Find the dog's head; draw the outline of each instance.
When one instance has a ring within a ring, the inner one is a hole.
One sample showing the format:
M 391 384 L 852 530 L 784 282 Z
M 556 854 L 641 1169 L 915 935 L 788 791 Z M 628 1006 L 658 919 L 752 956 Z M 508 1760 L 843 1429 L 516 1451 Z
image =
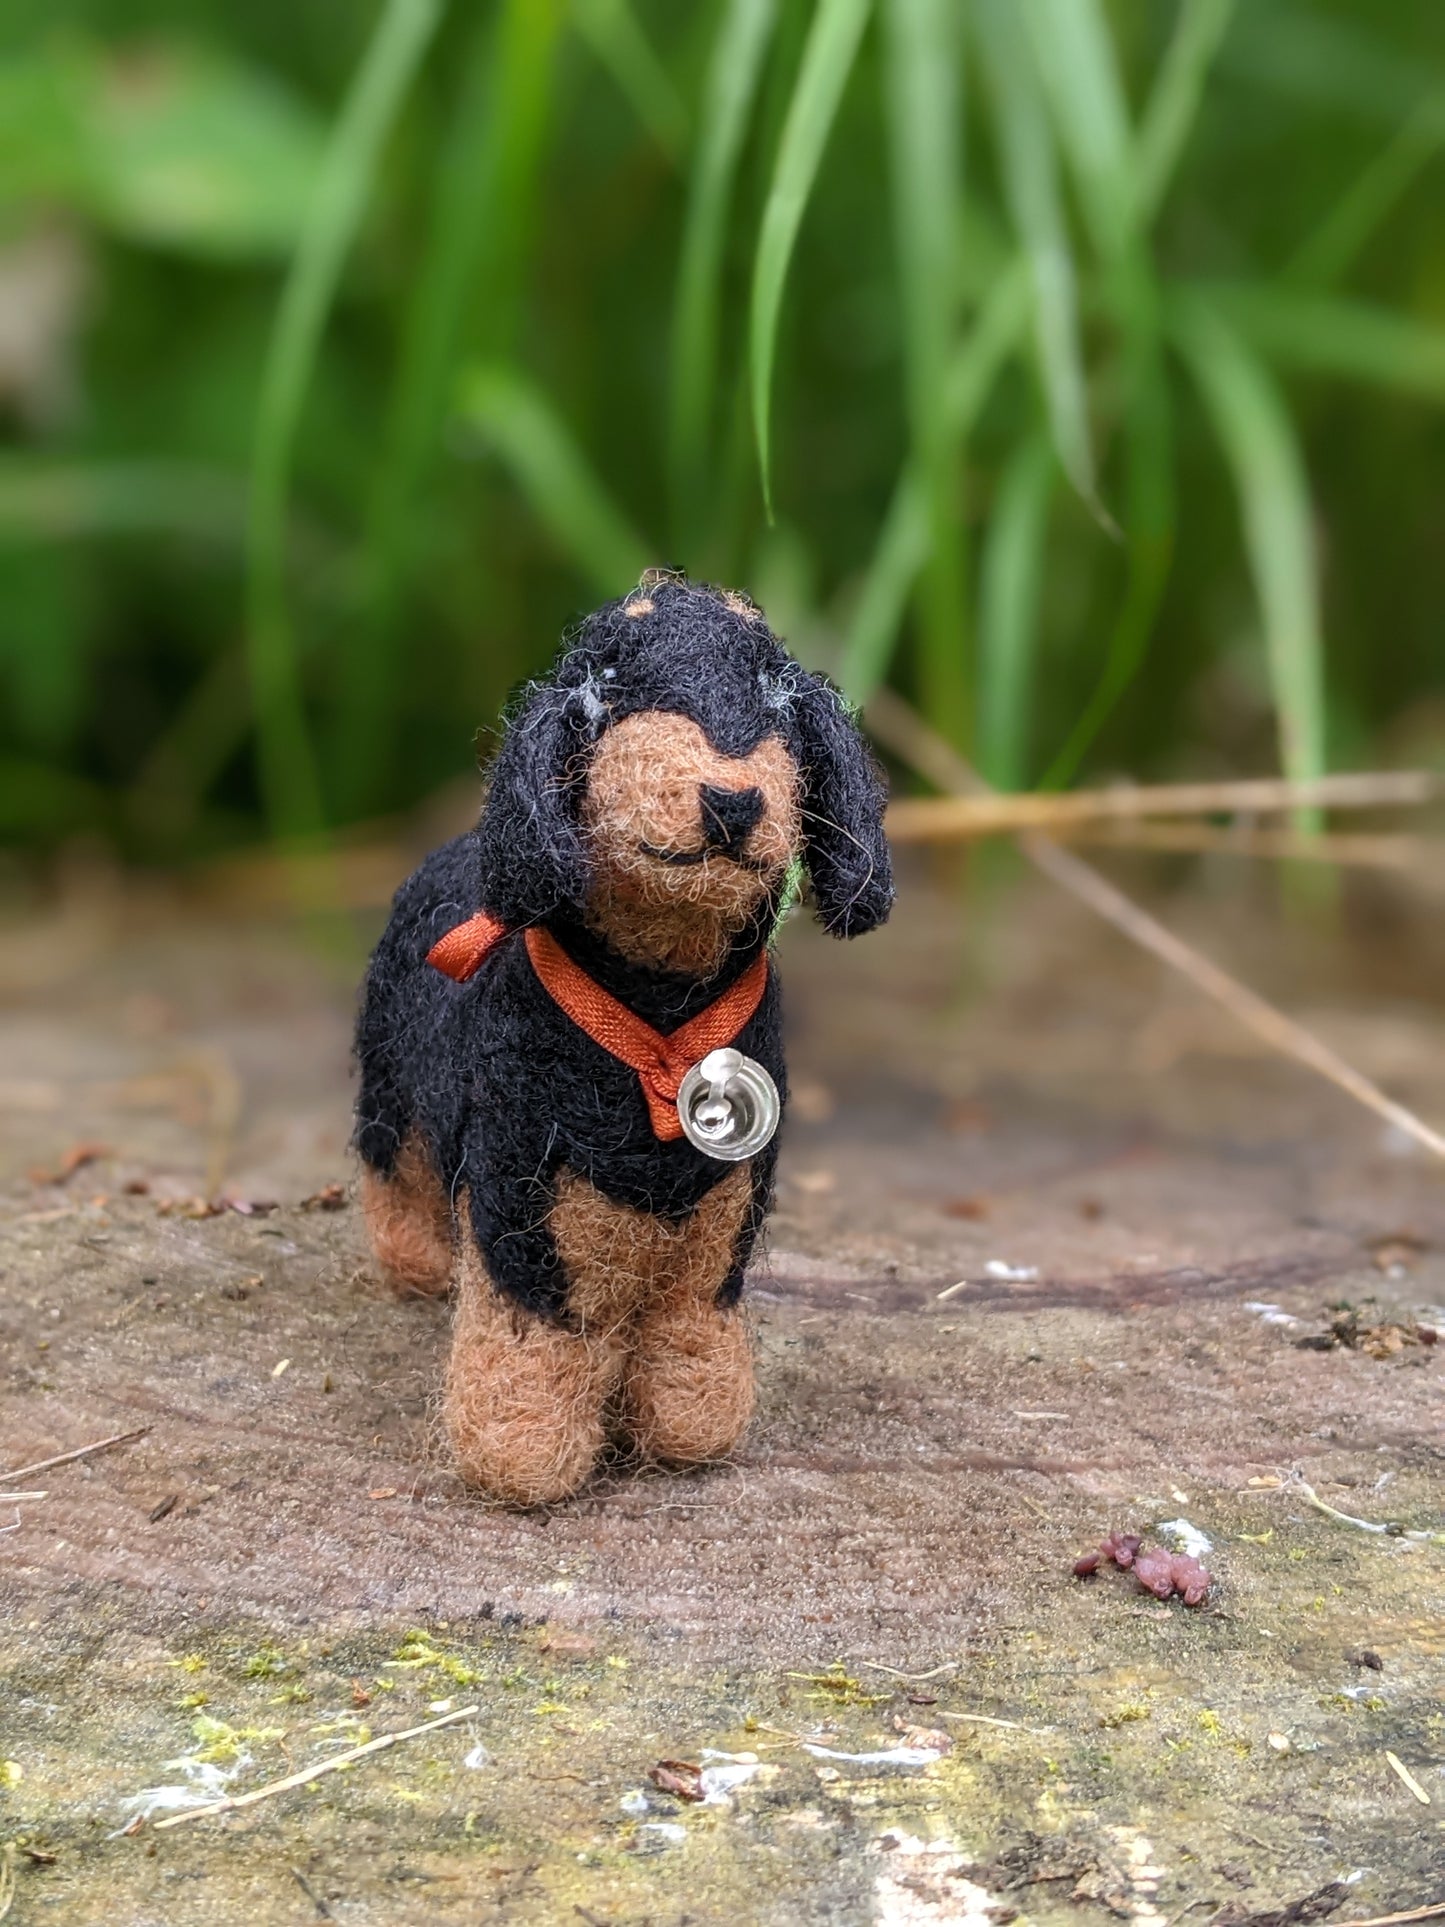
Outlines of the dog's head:
M 656 573 L 632 594 L 590 616 L 545 681 L 530 686 L 509 722 L 481 822 L 482 903 L 509 926 L 538 923 L 571 908 L 631 961 L 706 975 L 716 969 L 732 939 L 772 913 L 794 861 L 806 864 L 819 921 L 837 937 L 858 935 L 885 920 L 892 900 L 889 856 L 882 830 L 883 786 L 865 744 L 837 690 L 793 661 L 747 598 Z

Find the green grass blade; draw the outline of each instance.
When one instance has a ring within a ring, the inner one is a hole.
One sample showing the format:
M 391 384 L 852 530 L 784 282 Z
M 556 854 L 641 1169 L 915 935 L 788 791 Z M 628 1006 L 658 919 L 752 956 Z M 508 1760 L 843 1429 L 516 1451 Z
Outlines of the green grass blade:
M 955 242 L 960 223 L 959 45 L 953 0 L 884 0 L 885 106 L 903 328 L 905 392 L 913 463 L 926 494 L 930 531 L 929 553 L 920 583 L 919 671 L 922 702 L 934 726 L 961 747 L 969 741 L 972 708 L 964 586 L 964 533 L 959 509 L 956 454 L 940 406 L 959 298 Z
M 1087 751 L 1141 670 L 1155 626 L 1171 570 L 1175 538 L 1175 500 L 1172 414 L 1161 339 L 1152 327 L 1129 337 L 1125 365 L 1125 433 L 1127 468 L 1127 571 L 1122 603 L 1109 635 L 1103 670 L 1090 698 L 1040 782 L 1042 789 L 1062 788 L 1073 779 Z
M 1140 122 L 1135 154 L 1134 211 L 1138 229 L 1147 228 L 1160 209 L 1198 113 L 1208 73 L 1233 16 L 1237 0 L 1184 0 L 1174 32 Z
M 40 160 L 42 198 L 75 196 L 78 211 L 129 241 L 175 251 L 201 261 L 286 259 L 297 241 L 300 216 L 313 190 L 327 135 L 324 119 L 275 72 L 238 56 L 242 35 L 165 30 L 156 22 L 134 28 L 147 39 L 147 85 L 124 85 L 133 49 L 93 17 L 83 38 L 79 20 L 41 41 L 46 51 L 29 71 L 37 77 L 49 64 L 54 105 L 64 98 L 75 115 L 65 136 L 51 120 L 51 139 L 30 148 L 23 110 L 17 127 L 13 97 L 0 104 L 0 124 L 6 131 L 5 166 L 0 171 L 8 197 L 15 187 L 16 162 Z M 20 75 L 10 61 L 17 10 L 8 9 L 5 65 L 0 87 L 6 94 Z
M 1077 307 L 1074 263 L 1059 193 L 1054 143 L 1030 43 L 1013 0 L 976 0 L 973 16 L 991 97 L 994 130 L 1011 218 L 1028 257 L 1032 274 L 1036 344 L 1051 429 L 1061 468 L 1093 513 L 1108 522 L 1097 495 Z
M 750 325 L 753 419 L 765 509 L 772 520 L 771 402 L 780 309 L 791 256 L 822 157 L 868 18 L 871 0 L 816 0 L 816 6 L 784 126 L 760 230 L 754 265 Z
M 917 473 L 908 466 L 897 483 L 844 638 L 836 678 L 850 700 L 861 705 L 884 680 L 910 596 L 929 552 L 931 531 L 927 493 Z
M 1073 168 L 1094 246 L 1101 258 L 1110 262 L 1122 253 L 1132 225 L 1134 207 L 1133 140 L 1108 25 L 1099 0 L 1022 0 L 1019 10 L 1028 25 L 1039 69 L 1043 76 L 1062 143 Z
M 979 710 L 978 761 L 988 780 L 1004 790 L 1021 789 L 1027 781 L 1028 734 L 1037 650 L 1039 600 L 1050 501 L 1057 469 L 1050 437 L 1038 433 L 1019 442 L 1002 473 L 981 557 L 978 638 Z
M 1341 279 L 1364 246 L 1445 141 L 1445 92 L 1433 94 L 1419 105 L 1385 147 L 1361 173 L 1287 265 L 1284 277 L 1293 284 L 1324 288 Z
M 675 160 L 684 148 L 688 134 L 688 118 L 684 104 L 638 18 L 630 0 L 573 0 L 573 16 L 578 30 L 665 155 Z
M 266 810 L 275 833 L 286 838 L 318 832 L 324 824 L 324 808 L 285 593 L 284 568 L 288 501 L 294 446 L 306 392 L 343 264 L 362 220 L 385 139 L 439 21 L 439 0 L 387 0 L 329 139 L 317 185 L 278 307 L 261 385 L 252 472 L 248 533 L 248 662 L 255 704 L 259 771 Z
M 716 385 L 720 291 L 728 218 L 739 163 L 759 81 L 776 22 L 777 0 L 727 0 L 707 70 L 675 291 L 670 360 L 669 446 L 675 528 L 682 556 L 688 560 L 698 542 L 712 402 Z
M 1326 767 L 1325 668 L 1313 542 L 1311 502 L 1303 461 L 1284 402 L 1269 372 L 1215 308 L 1199 298 L 1175 304 L 1175 338 L 1188 365 L 1234 479 L 1252 576 L 1262 621 L 1285 775 L 1297 781 L 1319 776 Z
M 233 544 L 244 540 L 247 498 L 245 478 L 211 467 L 169 459 L 73 460 L 23 456 L 0 459 L 0 540 L 65 541 L 96 535 L 151 533 L 176 534 Z
M 1338 110 L 1353 118 L 1397 128 L 1432 89 L 1430 68 L 1404 48 L 1355 23 L 1361 20 L 1383 22 L 1389 10 L 1374 6 L 1330 10 L 1301 0 L 1251 0 L 1238 11 L 1236 28 L 1224 47 L 1224 63 L 1232 79 L 1296 102 Z
M 1027 261 L 1017 257 L 1007 262 L 987 295 L 963 344 L 954 351 L 943 382 L 941 407 L 948 434 L 955 439 L 966 438 L 1004 366 L 1024 338 L 1033 312 L 1032 281 Z
M 1203 298 L 1270 358 L 1299 369 L 1347 377 L 1433 402 L 1445 402 L 1445 331 L 1365 303 L 1328 295 L 1296 294 L 1286 288 L 1228 284 L 1199 284 L 1192 299 Z
M 359 615 L 341 695 L 333 760 L 344 810 L 348 815 L 376 805 L 387 789 L 391 719 L 400 664 L 396 644 L 396 620 L 417 537 L 419 499 L 439 448 L 459 368 L 468 353 L 499 354 L 514 335 L 523 268 L 534 227 L 534 209 L 553 103 L 557 45 L 565 17 L 565 0 L 503 0 L 499 10 L 480 13 L 466 55 L 465 70 L 436 164 L 429 231 L 403 321 L 399 361 L 370 510 Z
M 837 668 L 839 682 L 853 702 L 863 703 L 885 678 L 912 588 L 928 556 L 931 532 L 927 492 L 911 464 L 898 482 L 845 636 Z M 942 409 L 951 438 L 964 441 L 1008 360 L 1025 338 L 1033 306 L 1030 274 L 1024 261 L 1015 261 L 998 278 L 964 346 L 955 353 L 942 390 Z
M 536 515 L 599 596 L 612 598 L 634 584 L 654 557 L 606 489 L 545 394 L 528 379 L 506 366 L 484 366 L 469 373 L 462 386 L 461 418 L 483 438 L 508 469 Z

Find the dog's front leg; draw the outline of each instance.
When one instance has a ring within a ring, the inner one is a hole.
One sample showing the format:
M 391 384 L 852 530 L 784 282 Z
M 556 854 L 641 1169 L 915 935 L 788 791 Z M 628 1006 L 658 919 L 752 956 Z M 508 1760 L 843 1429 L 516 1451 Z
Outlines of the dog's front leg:
M 550 1225 L 556 1192 L 555 1172 L 547 1171 L 545 1147 L 513 1144 L 505 1154 L 478 1141 L 470 1145 L 463 1173 L 468 1195 L 460 1201 L 456 1312 L 444 1396 L 444 1416 L 459 1468 L 467 1481 L 513 1504 L 534 1505 L 564 1500 L 584 1482 L 604 1441 L 603 1410 L 622 1369 L 618 1343 L 571 1318 L 567 1304 L 569 1282 Z
M 752 1349 L 746 1315 L 737 1301 L 742 1271 L 757 1231 L 755 1197 L 769 1182 L 741 1164 L 712 1188 L 679 1231 L 671 1262 L 637 1317 L 624 1379 L 622 1413 L 635 1444 L 649 1457 L 675 1464 L 699 1463 L 724 1458 L 736 1444 L 751 1417 L 755 1400 Z

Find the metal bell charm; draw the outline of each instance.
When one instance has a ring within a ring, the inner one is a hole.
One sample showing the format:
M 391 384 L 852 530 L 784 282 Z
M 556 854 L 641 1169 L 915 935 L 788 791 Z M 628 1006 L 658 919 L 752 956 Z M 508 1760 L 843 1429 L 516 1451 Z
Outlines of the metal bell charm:
M 739 1162 L 761 1150 L 772 1139 L 780 1120 L 781 1105 L 777 1087 L 766 1069 L 757 1061 L 730 1047 L 713 1051 L 684 1075 L 678 1094 L 678 1112 L 685 1136 L 695 1148 L 720 1161 Z

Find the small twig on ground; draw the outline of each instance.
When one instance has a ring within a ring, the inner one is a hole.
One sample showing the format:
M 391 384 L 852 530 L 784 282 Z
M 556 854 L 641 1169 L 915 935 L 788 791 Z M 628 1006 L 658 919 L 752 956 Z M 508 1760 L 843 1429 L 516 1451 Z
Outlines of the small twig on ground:
M 1319 833 L 1191 823 L 1150 821 L 1081 824 L 1060 835 L 1063 841 L 1127 849 L 1187 854 L 1220 854 L 1273 861 L 1298 860 L 1343 866 L 1381 869 L 1400 873 L 1438 871 L 1445 863 L 1445 839 L 1398 833 Z
M 1083 900 L 1117 928 L 1177 970 L 1275 1049 L 1312 1069 L 1393 1126 L 1440 1157 L 1445 1159 L 1445 1138 L 1407 1108 L 1392 1099 L 1318 1037 L 1184 941 L 1081 860 L 1045 838 L 1031 835 L 1019 839 L 1020 846 L 1034 865 Z
M 944 1674 L 958 1669 L 959 1662 L 946 1662 L 928 1671 L 920 1673 L 903 1672 L 886 1664 L 859 1657 L 854 1662 L 909 1683 L 920 1683 L 930 1681 Z
M 1369 1533 L 1427 1543 L 1445 1544 L 1445 1534 L 1423 1529 L 1406 1528 L 1394 1523 L 1380 1523 L 1368 1521 L 1338 1510 L 1321 1499 L 1310 1484 L 1301 1477 L 1293 1475 L 1278 1490 L 1298 1494 L 1312 1507 L 1331 1519 Z
M 23 1491 L 15 1492 L 6 1490 L 3 1495 L 4 1501 L 8 1504 L 40 1501 L 48 1498 L 48 1491 Z
M 1079 899 L 1132 940 L 1175 969 L 1276 1050 L 1306 1065 L 1440 1158 L 1445 1158 L 1445 1138 L 1346 1062 L 1331 1047 L 1181 939 L 1081 859 L 1036 831 L 1018 834 L 1017 847 L 1036 868 Z M 992 797 L 996 795 L 965 759 L 893 692 L 883 687 L 868 701 L 867 721 L 881 740 L 936 786 L 956 797 Z
M 995 1717 L 938 1709 L 937 1717 L 944 1719 L 1022 1732 L 1038 1737 L 1043 1737 L 1041 1730 L 1027 1727 L 1021 1723 Z
M 149 1424 L 124 1432 L 118 1433 L 83 1447 L 23 1466 L 8 1472 L 0 1472 L 0 1484 L 73 1462 L 85 1459 L 107 1449 L 142 1437 L 152 1429 Z
M 7 1842 L 0 1850 L 0 1922 L 9 1915 L 14 1900 L 16 1884 L 15 1875 L 16 1848 L 14 1842 Z
M 1430 1795 L 1411 1772 L 1394 1752 L 1386 1750 L 1384 1756 L 1389 1765 L 1412 1795 L 1422 1804 L 1428 1806 L 1432 1804 Z
M 766 1750 L 780 1750 L 782 1745 L 798 1746 L 804 1744 L 803 1737 L 786 1729 L 782 1729 L 763 1722 L 756 1722 L 747 1730 L 776 1735 L 780 1745 Z
M 156 1830 L 162 1830 L 215 1814 L 243 1808 L 316 1779 L 399 1743 L 475 1716 L 481 1708 L 471 1705 L 414 1727 L 379 1737 L 359 1746 L 237 1796 L 228 1796 L 209 1803 L 180 1811 L 154 1823 Z
M 1419 1908 L 1377 1917 L 1366 1920 L 1341 1923 L 1339 1927 L 1409 1927 L 1409 1924 L 1445 1916 L 1445 1898 Z
M 1060 831 L 1082 823 L 1232 812 L 1272 812 L 1323 806 L 1363 807 L 1422 804 L 1441 794 L 1441 777 L 1426 771 L 1335 773 L 1305 782 L 1274 778 L 1154 786 L 1122 784 L 1100 789 L 1059 792 L 992 793 L 981 786 L 969 794 L 959 794 L 959 785 L 947 785 L 955 793 L 939 798 L 907 798 L 892 804 L 887 814 L 889 840 L 903 842 L 951 840 L 1037 829 Z

